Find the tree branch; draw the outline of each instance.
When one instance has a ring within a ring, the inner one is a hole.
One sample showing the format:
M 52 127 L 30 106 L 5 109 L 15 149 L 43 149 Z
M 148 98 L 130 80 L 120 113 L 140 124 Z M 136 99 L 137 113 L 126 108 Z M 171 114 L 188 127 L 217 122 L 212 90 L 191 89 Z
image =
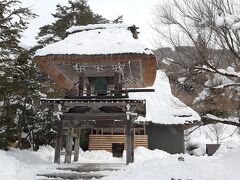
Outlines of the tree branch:
M 202 116 L 201 119 L 201 121 L 205 124 L 220 123 L 231 125 L 233 125 L 239 127 L 240 127 L 240 123 L 235 122 L 226 120 L 219 120 L 210 118 L 206 116 Z

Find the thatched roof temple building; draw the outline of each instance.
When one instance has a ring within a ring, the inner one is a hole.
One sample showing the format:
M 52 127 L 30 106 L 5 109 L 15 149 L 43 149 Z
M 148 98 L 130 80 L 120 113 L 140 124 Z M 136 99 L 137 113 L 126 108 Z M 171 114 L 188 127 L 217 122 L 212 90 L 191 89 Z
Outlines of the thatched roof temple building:
M 113 76 L 116 71 L 121 72 L 122 76 L 122 88 L 133 88 L 137 87 L 140 88 L 150 86 L 153 84 L 156 74 L 156 61 L 152 51 L 147 48 L 139 42 L 138 37 L 137 27 L 133 25 L 117 24 L 94 24 L 96 25 L 78 26 L 72 27 L 67 31 L 68 35 L 65 39 L 53 44 L 47 46 L 37 51 L 34 59 L 40 69 L 52 77 L 59 87 L 67 90 L 76 89 L 79 79 L 79 73 L 84 72 L 84 76 L 89 78 L 90 83 L 96 77 L 108 77 L 108 84 L 113 84 Z

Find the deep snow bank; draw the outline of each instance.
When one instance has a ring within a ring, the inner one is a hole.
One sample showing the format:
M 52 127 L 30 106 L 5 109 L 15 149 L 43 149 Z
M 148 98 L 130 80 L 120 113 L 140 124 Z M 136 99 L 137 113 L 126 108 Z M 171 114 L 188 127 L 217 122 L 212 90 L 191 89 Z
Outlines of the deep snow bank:
M 163 158 L 159 157 L 155 157 L 147 160 L 142 163 L 137 162 L 128 166 L 125 170 L 119 171 L 112 175 L 102 179 L 108 180 L 112 179 L 117 180 L 130 180 L 134 179 L 141 180 L 155 180 L 159 179 L 164 180 L 169 180 L 173 178 L 178 179 L 183 179 L 206 180 L 224 180 L 228 179 L 235 180 L 239 180 L 239 176 L 240 170 L 239 171 L 240 163 L 240 146 L 236 147 L 236 148 L 229 150 L 224 154 L 220 154 L 216 156 L 210 157 L 206 156 L 202 157 L 198 157 L 186 155 L 182 155 L 186 161 L 178 161 L 179 155 L 173 155 Z
M 9 151 L 4 151 L 0 150 L 0 179 L 3 180 L 30 180 L 35 179 L 36 175 L 36 173 L 38 173 L 48 168 L 49 164 L 50 165 L 54 166 L 52 162 L 53 162 L 53 157 L 54 149 L 49 146 L 45 146 L 38 149 L 40 150 L 36 152 L 25 150 L 23 150 L 13 149 Z
M 109 172 L 110 176 L 103 178 L 109 180 L 130 180 L 134 179 L 141 180 L 154 180 L 158 179 L 165 180 L 169 180 L 172 178 L 186 180 L 186 179 L 203 180 L 224 180 L 228 179 L 235 180 L 239 180 L 240 155 L 240 146 L 234 147 L 231 149 L 222 146 L 214 156 L 210 157 L 206 156 L 198 157 L 186 155 L 172 155 L 160 150 L 156 150 L 152 151 L 142 147 L 135 148 L 135 163 L 131 164 L 116 172 Z M 58 165 L 52 164 L 54 151 L 49 145 L 41 148 L 36 152 L 25 150 L 12 150 L 7 152 L 0 150 L 0 180 L 28 180 L 37 179 L 36 174 L 41 173 L 54 172 Z M 101 162 L 103 161 L 111 163 L 116 162 L 125 162 L 125 158 L 113 158 L 110 152 L 102 151 L 95 151 L 89 152 L 81 152 L 79 162 Z M 178 161 L 179 156 L 184 157 L 185 161 Z

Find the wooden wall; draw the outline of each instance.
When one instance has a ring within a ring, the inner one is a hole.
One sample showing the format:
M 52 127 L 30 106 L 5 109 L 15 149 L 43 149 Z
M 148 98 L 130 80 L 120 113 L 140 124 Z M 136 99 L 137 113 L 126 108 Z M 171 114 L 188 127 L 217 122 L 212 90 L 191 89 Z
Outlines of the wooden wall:
M 184 130 L 183 125 L 163 125 L 151 123 L 150 123 L 146 126 L 146 130 L 148 135 L 149 140 L 148 142 L 148 146 L 150 150 L 158 149 L 163 150 L 171 154 L 185 153 L 184 138 Z
M 124 143 L 124 148 L 126 151 L 126 136 L 124 135 L 99 135 L 91 134 L 93 135 L 89 135 L 89 150 L 105 150 L 111 152 L 112 152 L 112 143 Z M 142 146 L 148 148 L 148 135 L 135 135 L 134 138 L 134 148 L 139 147 L 137 146 Z

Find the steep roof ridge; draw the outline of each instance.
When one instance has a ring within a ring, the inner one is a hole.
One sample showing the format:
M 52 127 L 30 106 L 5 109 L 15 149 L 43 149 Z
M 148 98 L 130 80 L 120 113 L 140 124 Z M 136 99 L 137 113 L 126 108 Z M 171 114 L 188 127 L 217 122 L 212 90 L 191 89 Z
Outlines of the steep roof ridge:
M 127 29 L 132 26 L 135 26 L 132 24 L 115 24 L 111 23 L 113 24 L 89 24 L 85 26 L 73 26 L 68 29 L 67 30 L 66 32 L 70 34 L 73 33 L 77 32 L 86 31 L 100 29 L 115 28 L 123 28 Z

